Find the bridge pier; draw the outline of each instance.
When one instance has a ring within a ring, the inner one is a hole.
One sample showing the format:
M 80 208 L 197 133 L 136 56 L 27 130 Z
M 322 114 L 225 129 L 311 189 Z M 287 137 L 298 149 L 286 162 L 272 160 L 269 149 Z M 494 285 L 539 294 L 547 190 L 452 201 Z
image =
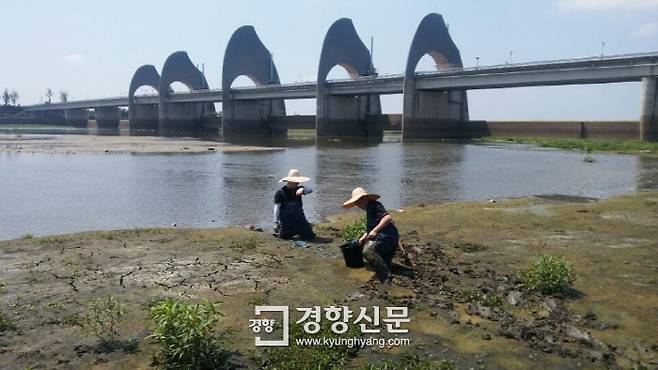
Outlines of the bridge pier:
M 89 119 L 89 111 L 86 109 L 68 109 L 64 111 L 64 116 L 67 127 L 68 126 L 80 128 L 87 128 L 88 123 Z
M 257 137 L 287 137 L 287 129 L 273 127 L 272 123 L 278 118 L 286 117 L 285 101 L 280 99 L 236 100 L 231 92 L 231 85 L 238 76 L 248 76 L 257 86 L 276 85 L 280 84 L 278 72 L 271 53 L 262 42 L 252 26 L 242 26 L 235 31 L 229 41 L 224 55 L 222 76 L 222 127 L 224 138 Z
M 450 138 L 459 137 L 464 134 L 465 124 L 469 120 L 468 113 L 467 95 L 465 90 L 446 91 L 436 90 L 421 90 L 416 87 L 417 78 L 415 71 L 418 63 L 424 55 L 429 55 L 434 61 L 438 70 L 463 66 L 460 52 L 451 37 L 442 16 L 436 13 L 432 13 L 423 18 L 416 31 L 408 55 L 403 88 L 403 101 L 402 134 L 403 139 L 426 138 Z
M 374 66 L 370 52 L 358 35 L 351 19 L 343 18 L 333 23 L 328 30 L 323 43 L 318 70 L 316 100 L 316 138 L 322 140 L 330 140 L 338 138 L 380 141 L 383 135 L 383 128 L 375 122 L 369 123 L 368 116 L 377 116 L 381 115 L 380 95 L 334 95 L 327 88 L 327 77 L 331 69 L 336 66 L 340 66 L 346 70 L 351 78 L 376 75 L 376 70 Z
M 95 109 L 95 117 L 97 129 L 112 130 L 118 130 L 121 117 L 121 110 L 117 107 L 100 107 Z
M 640 140 L 653 142 L 658 141 L 658 86 L 656 77 L 644 77 L 641 81 L 641 105 L 640 128 Z
M 319 95 L 317 101 L 316 133 L 317 137 L 323 138 L 373 139 L 377 140 L 382 138 L 383 134 L 383 129 L 382 125 L 372 124 L 368 119 L 369 116 L 381 115 L 381 108 L 379 96 L 341 96 L 325 94 Z
M 418 90 L 415 86 L 415 78 L 406 78 L 404 87 L 403 120 L 402 139 L 427 138 L 454 138 L 463 136 L 464 126 L 469 119 L 466 91 L 440 91 Z
M 165 103 L 163 107 L 160 107 L 159 114 L 159 132 L 160 136 L 202 136 L 204 133 L 204 120 L 205 112 L 203 103 Z
M 140 135 L 157 134 L 159 127 L 159 120 L 158 105 L 154 104 L 134 104 L 130 107 L 129 114 L 129 135 Z
M 168 102 L 172 92 L 171 87 L 172 82 L 182 82 L 190 91 L 207 90 L 209 86 L 203 73 L 194 66 L 187 53 L 180 51 L 172 54 L 165 61 L 159 83 L 159 100 L 158 111 L 160 136 L 202 136 L 204 132 L 204 118 L 215 113 L 215 109 L 213 103 L 182 103 Z
M 143 65 L 138 68 L 134 74 L 130 84 L 128 97 L 129 109 L 128 113 L 129 119 L 129 124 L 128 129 L 129 135 L 142 135 L 157 134 L 159 127 L 159 108 L 157 104 L 138 104 L 135 100 L 135 92 L 142 86 L 150 86 L 159 93 L 160 81 L 160 77 L 157 71 L 153 65 Z
M 226 99 L 222 104 L 223 135 L 226 137 L 231 136 L 262 136 L 287 137 L 287 129 L 281 128 L 275 128 L 271 126 L 273 119 L 278 118 L 282 118 L 286 116 L 284 102 L 281 100 L 259 100 L 243 101 L 232 99 Z

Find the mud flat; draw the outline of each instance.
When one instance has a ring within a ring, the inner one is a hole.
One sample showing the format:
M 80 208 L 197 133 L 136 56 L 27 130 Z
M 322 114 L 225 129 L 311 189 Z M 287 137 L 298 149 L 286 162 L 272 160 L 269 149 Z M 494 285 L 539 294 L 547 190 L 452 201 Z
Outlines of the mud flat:
M 8 152 L 58 154 L 111 154 L 120 153 L 143 154 L 200 153 L 257 151 L 269 151 L 284 150 L 281 148 L 251 146 L 229 145 L 217 142 L 182 138 L 168 138 L 137 136 L 133 137 L 127 136 L 62 135 L 61 135 L 0 135 L 0 152 Z
M 356 368 L 386 360 L 401 361 L 407 354 L 432 361 L 449 360 L 457 368 L 516 369 L 655 368 L 658 364 L 656 335 L 658 328 L 658 261 L 656 257 L 658 234 L 658 191 L 648 191 L 602 200 L 556 197 L 533 197 L 485 202 L 460 202 L 410 207 L 393 213 L 407 249 L 413 254 L 413 267 L 396 255 L 393 286 L 383 288 L 366 269 L 346 269 L 339 251 L 338 229 L 359 216 L 355 213 L 341 214 L 315 227 L 324 240 L 304 249 L 273 238 L 269 234 L 236 227 L 217 229 L 143 229 L 94 232 L 0 242 L 0 313 L 8 328 L 0 332 L 0 365 L 10 369 L 148 369 L 156 346 L 145 338 L 154 328 L 148 318 L 150 306 L 166 297 L 217 302 L 224 316 L 219 329 L 233 328 L 227 347 L 234 353 L 232 362 L 257 369 L 259 352 L 254 348 L 254 335 L 247 326 L 255 305 L 324 306 L 332 304 L 355 306 L 409 306 L 411 346 L 362 348 L 347 366 Z M 109 295 L 117 297 L 127 306 L 127 315 L 120 328 L 122 338 L 137 340 L 138 346 L 130 352 L 97 350 L 97 340 L 83 325 L 89 301 Z M 517 273 L 541 254 L 560 255 L 571 261 L 580 275 L 572 290 L 551 297 L 522 290 Z

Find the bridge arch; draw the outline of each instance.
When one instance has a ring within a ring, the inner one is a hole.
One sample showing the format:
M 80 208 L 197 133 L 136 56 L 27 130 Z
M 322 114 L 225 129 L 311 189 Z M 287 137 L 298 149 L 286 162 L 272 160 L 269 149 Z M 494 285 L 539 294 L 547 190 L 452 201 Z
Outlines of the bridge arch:
M 135 72 L 130 83 L 128 96 L 129 110 L 129 129 L 131 134 L 137 134 L 144 131 L 158 131 L 159 121 L 158 107 L 155 105 L 144 105 L 135 103 L 135 93 L 140 87 L 145 86 L 151 87 L 160 93 L 160 76 L 153 65 L 141 65 Z
M 160 76 L 156 69 L 153 65 L 141 65 L 135 72 L 132 78 L 130 83 L 128 96 L 129 102 L 129 110 L 132 110 L 135 103 L 134 99 L 135 93 L 139 88 L 143 86 L 147 86 L 151 87 L 156 90 L 159 95 L 160 83 Z
M 380 137 L 382 133 L 381 129 L 370 128 L 367 122 L 367 116 L 381 115 L 381 107 L 379 95 L 359 96 L 345 96 L 331 95 L 327 92 L 326 79 L 333 67 L 339 65 L 345 69 L 352 78 L 376 75 L 369 50 L 360 38 L 351 19 L 343 18 L 334 22 L 328 30 L 323 42 L 318 69 L 317 82 L 316 131 L 317 137 Z
M 433 59 L 439 68 L 461 67 L 463 66 L 460 52 L 450 36 L 448 29 L 441 15 L 432 13 L 425 16 L 421 21 L 418 27 L 411 44 L 407 60 L 405 72 L 405 77 L 414 77 L 416 66 L 422 57 L 427 54 Z
M 468 121 L 468 108 L 466 91 L 422 91 L 416 89 L 416 77 L 415 70 L 421 58 L 426 54 L 433 58 L 439 69 L 455 67 L 463 67 L 460 52 L 452 39 L 442 16 L 436 13 L 432 13 L 425 16 L 421 21 L 413 38 L 408 55 L 405 71 L 402 130 L 403 138 L 459 137 L 464 122 Z
M 246 76 L 253 81 L 256 86 L 280 84 L 279 76 L 271 53 L 262 42 L 258 36 L 253 26 L 246 25 L 239 28 L 232 34 L 225 51 L 222 70 L 222 115 L 224 135 L 232 135 L 285 136 L 288 130 L 272 128 L 271 123 L 278 117 L 286 116 L 285 103 L 283 99 L 268 99 L 241 101 L 233 98 L 231 87 L 232 83 L 240 76 Z
M 177 51 L 169 56 L 164 63 L 162 70 L 162 74 L 159 87 L 160 95 L 164 96 L 168 95 L 169 86 L 174 82 L 180 82 L 188 87 L 192 91 L 197 90 L 208 89 L 208 84 L 203 74 L 196 68 L 185 51 Z M 166 91 L 163 95 L 162 91 Z
M 175 82 L 179 82 L 188 87 L 190 91 L 209 89 L 209 87 L 206 79 L 202 72 L 197 69 L 190 59 L 187 53 L 183 51 L 177 51 L 169 56 L 166 60 L 163 66 L 158 90 L 159 92 L 159 127 L 161 135 L 180 134 L 202 134 L 204 117 L 215 113 L 214 105 L 210 103 L 169 103 L 168 99 L 171 93 L 170 85 Z
M 360 38 L 351 19 L 343 18 L 334 22 L 330 27 L 324 39 L 318 69 L 318 86 L 320 86 L 320 82 L 325 82 L 328 74 L 334 66 L 339 65 L 345 69 L 351 77 L 374 75 L 374 68 L 371 62 L 370 52 Z

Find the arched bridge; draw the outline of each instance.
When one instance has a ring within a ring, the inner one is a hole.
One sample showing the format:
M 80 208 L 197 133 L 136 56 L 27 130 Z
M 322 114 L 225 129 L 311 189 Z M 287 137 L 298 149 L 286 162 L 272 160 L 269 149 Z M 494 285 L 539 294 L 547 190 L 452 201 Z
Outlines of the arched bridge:
M 161 76 L 152 65 L 145 65 L 137 69 L 130 83 L 129 96 L 26 106 L 28 112 L 64 111 L 68 124 L 83 126 L 88 118 L 88 109 L 95 109 L 97 124 L 107 126 L 118 125 L 119 115 L 117 107 L 128 106 L 130 132 L 144 130 L 158 131 L 163 135 L 205 130 L 204 119 L 216 116 L 213 103 L 222 102 L 224 135 L 249 136 L 285 136 L 288 132 L 280 123 L 286 116 L 284 100 L 315 98 L 317 102 L 315 127 L 318 138 L 380 138 L 383 130 L 379 97 L 385 94 L 403 94 L 402 131 L 403 138 L 438 138 L 466 136 L 473 124 L 469 120 L 467 90 L 551 85 L 594 84 L 641 81 L 641 108 L 639 134 L 642 140 L 658 141 L 658 90 L 656 82 L 658 74 L 658 52 L 464 68 L 458 47 L 454 43 L 440 14 L 430 14 L 422 19 L 412 40 L 404 72 L 398 75 L 378 75 L 370 52 L 360 38 L 351 20 L 343 18 L 331 25 L 322 44 L 316 81 L 290 84 L 281 83 L 271 53 L 262 42 L 252 26 L 244 26 L 235 31 L 229 42 L 224 56 L 221 89 L 211 89 L 202 72 L 197 69 L 185 52 L 179 51 L 167 58 Z M 418 62 L 425 55 L 430 55 L 437 65 L 437 71 L 416 73 Z M 343 80 L 327 80 L 328 73 L 336 65 L 346 69 L 351 78 Z M 255 82 L 253 87 L 231 88 L 232 82 L 243 74 Z M 135 93 L 140 86 L 152 86 L 159 95 L 137 97 Z M 176 94 L 170 89 L 173 82 L 182 82 L 191 91 Z

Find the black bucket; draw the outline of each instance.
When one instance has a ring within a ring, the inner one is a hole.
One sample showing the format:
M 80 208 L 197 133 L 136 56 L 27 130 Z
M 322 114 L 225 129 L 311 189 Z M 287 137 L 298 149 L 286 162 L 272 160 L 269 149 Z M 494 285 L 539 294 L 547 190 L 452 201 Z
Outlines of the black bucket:
M 357 241 L 349 241 L 344 244 L 340 246 L 345 262 L 346 266 L 352 268 L 359 268 L 364 267 L 362 248 Z

